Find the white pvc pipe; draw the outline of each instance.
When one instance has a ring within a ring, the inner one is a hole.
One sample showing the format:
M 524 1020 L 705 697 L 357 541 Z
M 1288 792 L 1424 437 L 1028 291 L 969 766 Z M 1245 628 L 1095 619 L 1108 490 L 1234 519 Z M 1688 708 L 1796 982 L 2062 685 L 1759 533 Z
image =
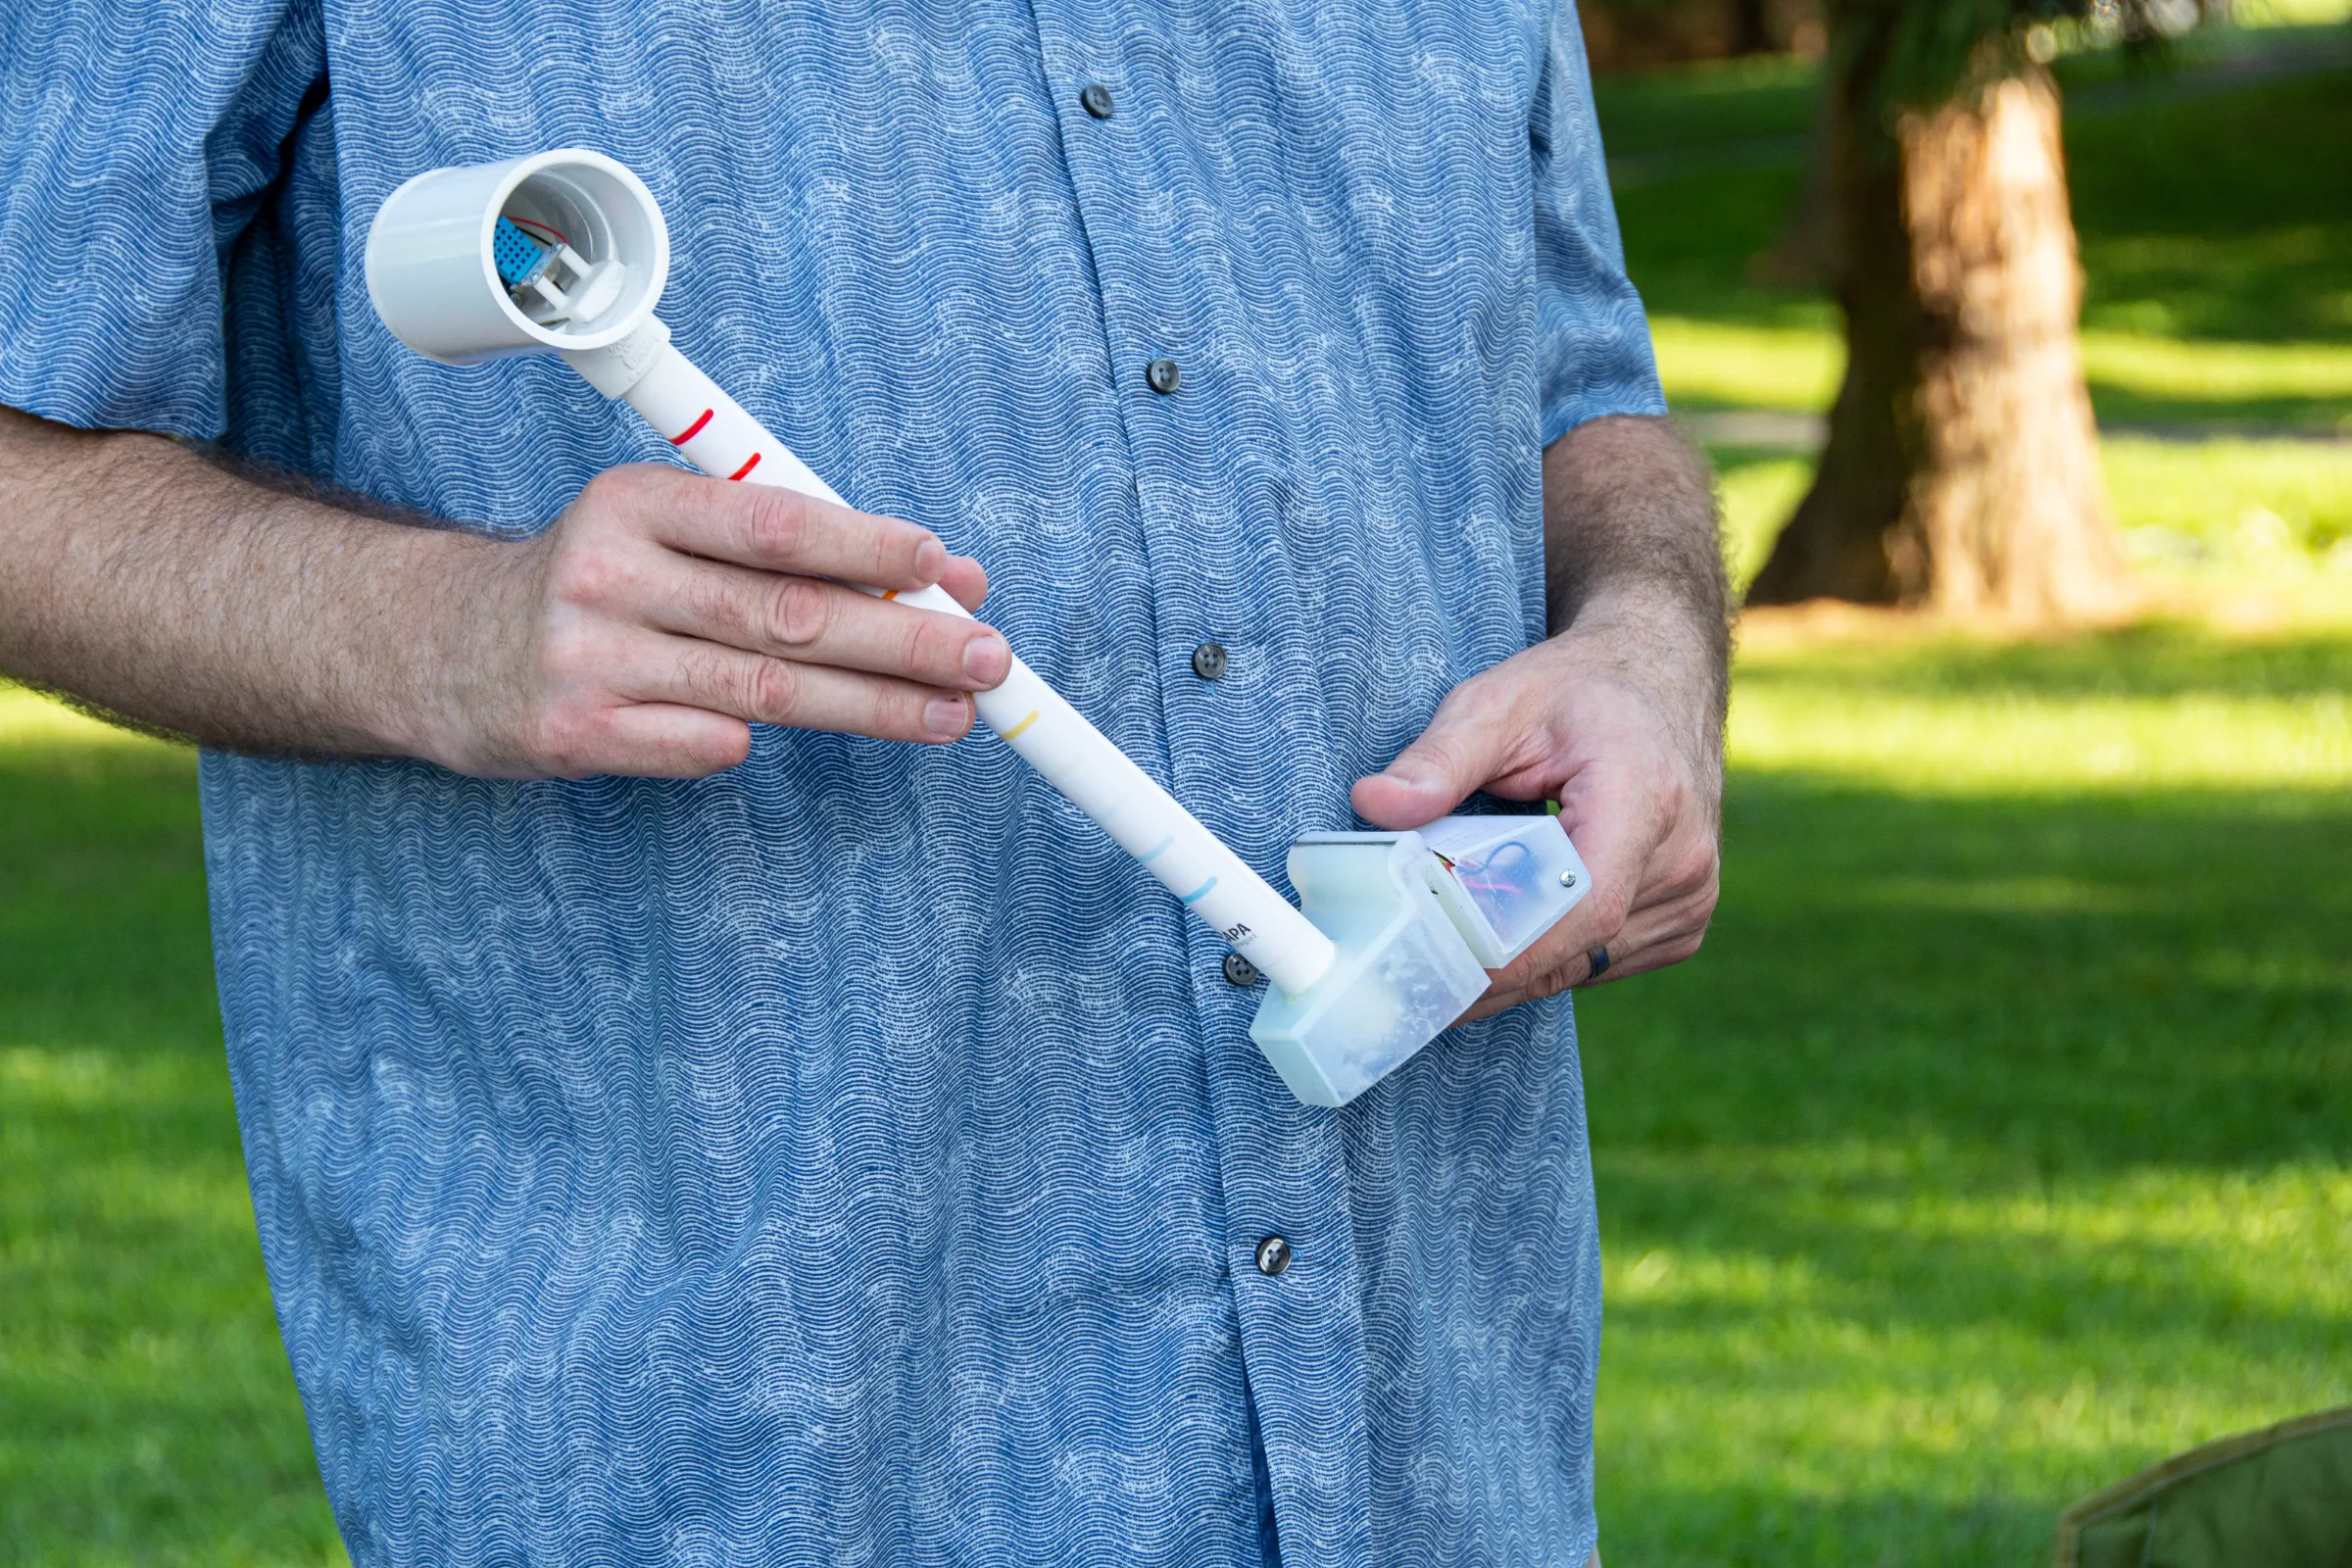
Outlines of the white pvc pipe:
M 1286 993 L 1302 993 L 1330 968 L 1335 951 L 1328 938 L 1015 656 L 1004 683 L 974 697 L 979 713 L 999 735 L 1196 913 Z M 674 347 L 660 321 L 649 321 L 632 339 L 603 351 L 567 352 L 564 357 L 602 391 L 625 401 L 698 468 L 715 477 L 778 486 L 847 505 L 831 488 Z M 881 595 L 917 608 L 970 617 L 955 598 L 936 586 L 913 592 Z

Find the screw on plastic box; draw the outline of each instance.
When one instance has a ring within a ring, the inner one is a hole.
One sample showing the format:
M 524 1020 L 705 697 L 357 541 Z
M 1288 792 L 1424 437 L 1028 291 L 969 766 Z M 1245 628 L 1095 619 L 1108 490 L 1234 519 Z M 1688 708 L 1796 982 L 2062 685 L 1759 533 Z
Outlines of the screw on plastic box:
M 1472 829 L 1449 861 L 1418 835 L 1348 835 L 1303 842 L 1291 854 L 1291 872 L 1307 905 L 1302 914 L 1016 657 L 1004 683 L 974 697 L 980 718 L 1273 984 L 1251 1031 L 1297 1095 L 1312 1103 L 1342 1104 L 1436 1036 L 1485 988 L 1481 956 L 1503 951 L 1534 910 L 1455 872 L 1459 864 L 1494 868 L 1497 853 Z M 416 175 L 387 197 L 371 227 L 365 264 L 369 296 L 383 324 L 421 356 L 464 366 L 512 355 L 554 352 L 608 398 L 626 403 L 699 469 L 724 479 L 788 488 L 840 504 L 842 498 L 676 348 L 655 311 L 670 270 L 669 233 L 652 193 L 634 173 L 605 155 L 573 149 Z M 950 595 L 936 587 L 887 597 L 940 613 L 968 614 Z M 1484 947 L 1462 934 L 1486 921 Z

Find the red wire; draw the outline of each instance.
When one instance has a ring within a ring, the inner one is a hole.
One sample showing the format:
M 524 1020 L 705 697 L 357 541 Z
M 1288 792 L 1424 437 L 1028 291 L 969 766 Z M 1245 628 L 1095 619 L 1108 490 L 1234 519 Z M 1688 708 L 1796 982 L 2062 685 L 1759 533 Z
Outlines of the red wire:
M 511 220 L 519 226 L 542 230 L 551 235 L 560 243 L 568 245 L 568 237 L 552 226 L 538 221 L 508 215 Z

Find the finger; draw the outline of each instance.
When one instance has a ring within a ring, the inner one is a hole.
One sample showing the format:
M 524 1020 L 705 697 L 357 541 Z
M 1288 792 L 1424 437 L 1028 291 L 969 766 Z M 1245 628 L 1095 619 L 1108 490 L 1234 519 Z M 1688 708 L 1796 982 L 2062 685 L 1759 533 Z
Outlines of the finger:
M 616 776 L 695 778 L 721 771 L 740 763 L 749 753 L 751 733 L 742 720 L 697 708 L 656 703 L 630 703 L 607 710 L 554 760 L 554 771 L 564 777 Z
M 1597 972 L 1588 954 L 1572 983 L 1578 987 L 1611 983 L 1682 962 L 1699 950 L 1711 919 L 1715 899 L 1711 891 L 1690 896 L 1635 912 L 1615 939 L 1606 945 L 1607 966 Z
M 1378 826 L 1393 829 L 1416 828 L 1447 813 L 1470 794 L 1500 774 L 1524 728 L 1509 710 L 1509 699 L 1494 696 L 1496 688 L 1476 676 L 1448 693 L 1424 733 L 1379 773 L 1357 780 L 1350 797 L 1357 814 Z
M 1523 969 L 1520 963 L 1494 974 L 1490 990 L 1463 1016 L 1462 1022 L 1489 1016 L 1530 1001 L 1547 998 L 1571 989 L 1587 989 L 1679 963 L 1697 952 L 1707 927 L 1711 899 L 1704 907 L 1665 906 L 1634 916 L 1614 941 L 1589 949 L 1573 949 L 1548 955 L 1545 964 Z M 1605 968 L 1597 959 L 1604 951 L 1607 956 Z
M 968 611 L 976 613 L 985 599 L 988 587 L 987 573 L 978 562 L 970 557 L 950 555 L 937 583 Z
M 615 503 L 658 542 L 687 553 L 763 569 L 831 577 L 882 589 L 911 590 L 935 584 L 947 567 L 949 552 L 933 532 L 898 518 L 866 514 L 780 487 L 738 484 L 658 467 L 651 478 L 623 468 L 600 478 L 599 485 L 621 473 L 631 475 L 612 487 Z
M 778 658 L 890 675 L 931 686 L 987 690 L 1002 681 L 1009 670 L 1010 651 L 999 632 L 965 617 L 888 602 L 844 585 L 811 577 L 761 571 L 710 562 L 686 562 L 683 578 L 648 583 L 641 612 L 659 629 Z
M 1563 801 L 1563 820 L 1590 874 L 1591 890 L 1545 938 L 1545 945 L 1558 955 L 1585 953 L 1614 940 L 1636 906 L 1651 859 L 1667 831 L 1650 801 L 1642 798 L 1641 781 L 1632 770 L 1606 759 L 1591 763 L 1578 778 L 1574 795 L 1578 820 L 1565 819 L 1570 803 Z
M 705 641 L 662 635 L 624 656 L 624 674 L 615 684 L 624 695 L 642 702 L 683 704 L 751 722 L 864 735 L 891 740 L 943 743 L 959 739 L 971 726 L 975 710 L 968 695 L 873 674 L 769 658 Z

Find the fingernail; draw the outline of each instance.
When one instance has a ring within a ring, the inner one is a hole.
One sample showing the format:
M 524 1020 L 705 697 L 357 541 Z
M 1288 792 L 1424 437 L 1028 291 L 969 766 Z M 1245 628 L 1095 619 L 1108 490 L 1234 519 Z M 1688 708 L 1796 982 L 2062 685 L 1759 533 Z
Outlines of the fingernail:
M 924 587 L 936 583 L 944 569 L 947 554 L 943 543 L 934 537 L 927 539 L 918 547 L 914 561 L 915 571 Z
M 933 733 L 942 736 L 956 736 L 965 728 L 965 704 L 959 699 L 943 697 L 930 700 L 926 706 L 924 715 L 925 726 Z
M 1418 764 L 1398 763 L 1386 770 L 1385 776 L 1407 787 L 1418 788 L 1433 782 L 1427 772 Z
M 965 676 L 985 686 L 992 686 L 1001 681 L 1009 669 L 1009 649 L 1002 636 L 991 633 L 974 639 L 965 648 L 962 661 Z

